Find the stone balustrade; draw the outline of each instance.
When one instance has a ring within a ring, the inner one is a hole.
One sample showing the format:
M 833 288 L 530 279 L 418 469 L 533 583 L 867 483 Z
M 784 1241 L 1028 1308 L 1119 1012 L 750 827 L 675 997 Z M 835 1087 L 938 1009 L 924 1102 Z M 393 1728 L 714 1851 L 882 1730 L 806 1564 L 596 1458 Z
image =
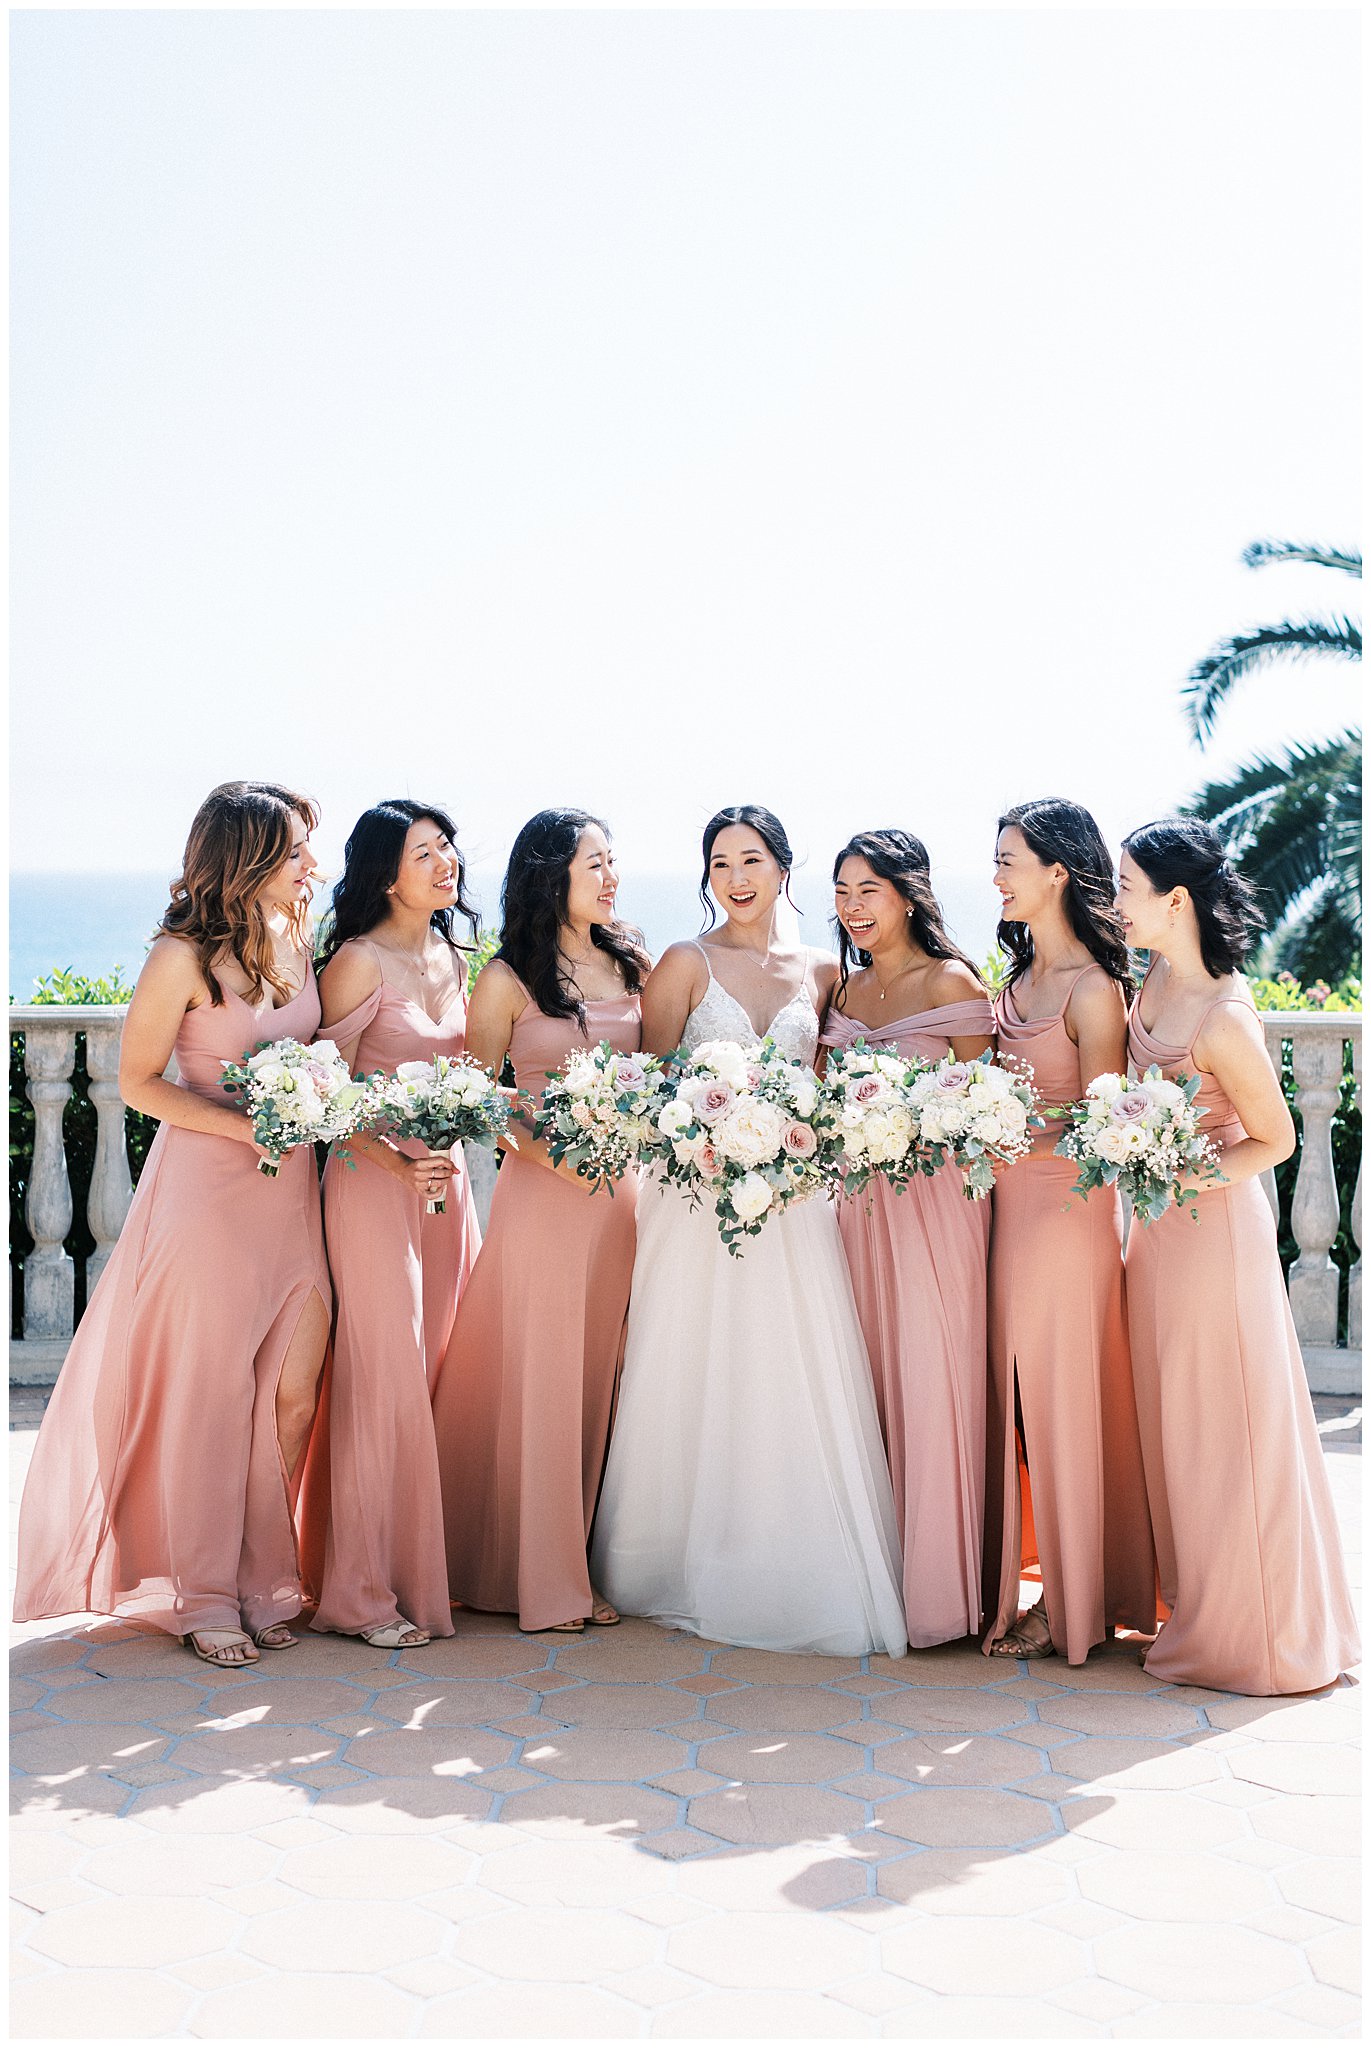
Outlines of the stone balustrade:
M 77 1032 L 85 1033 L 89 1090 L 97 1116 L 96 1153 L 85 1215 L 96 1247 L 86 1263 L 86 1292 L 94 1287 L 124 1223 L 132 1194 L 124 1137 L 124 1109 L 116 1087 L 123 1006 L 22 1006 L 11 1011 L 11 1030 L 24 1036 L 27 1092 L 34 1109 L 36 1138 L 24 1216 L 35 1245 L 25 1260 L 23 1338 L 11 1346 L 11 1381 L 37 1385 L 54 1380 L 73 1330 L 76 1268 L 64 1245 L 73 1223 L 73 1201 L 62 1132 L 63 1111 L 71 1092 Z M 1351 1042 L 1360 1085 L 1361 1015 L 1269 1012 L 1262 1014 L 1268 1049 L 1279 1064 L 1282 1041 L 1289 1041 L 1303 1134 L 1291 1221 L 1300 1252 L 1289 1273 L 1290 1299 L 1312 1389 L 1332 1393 L 1359 1392 L 1361 1364 L 1361 1260 L 1351 1272 L 1347 1343 L 1337 1343 L 1339 1273 L 1328 1254 L 1338 1232 L 1339 1199 L 1330 1140 L 1347 1042 Z M 484 1226 L 496 1174 L 493 1154 L 471 1147 L 467 1155 L 478 1211 Z M 1361 1178 L 1359 1169 L 1352 1213 L 1354 1236 L 1361 1243 Z M 1267 1193 L 1275 1205 L 1274 1176 L 1267 1175 Z

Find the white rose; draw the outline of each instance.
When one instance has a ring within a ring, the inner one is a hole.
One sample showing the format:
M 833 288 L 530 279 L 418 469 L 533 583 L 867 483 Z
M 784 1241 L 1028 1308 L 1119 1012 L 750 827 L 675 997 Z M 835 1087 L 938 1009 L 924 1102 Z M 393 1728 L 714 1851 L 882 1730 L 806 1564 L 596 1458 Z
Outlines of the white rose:
M 394 1073 L 397 1079 L 410 1083 L 422 1083 L 432 1078 L 433 1070 L 430 1062 L 411 1061 L 398 1064 Z
M 571 1056 L 566 1063 L 563 1079 L 567 1092 L 574 1096 L 587 1096 L 597 1085 L 599 1077 L 590 1058 L 582 1053 Z
M 1126 1091 L 1128 1084 L 1123 1076 L 1113 1073 L 1098 1075 L 1090 1084 L 1086 1092 L 1088 1097 L 1093 1098 L 1110 1105 Z
M 253 1077 L 258 1086 L 268 1093 L 275 1093 L 290 1070 L 278 1060 L 253 1067 Z
M 1159 1078 L 1143 1080 L 1136 1085 L 1155 1106 L 1171 1113 L 1177 1113 L 1186 1107 L 1185 1092 L 1177 1083 Z
M 818 1087 L 812 1076 L 802 1072 L 793 1080 L 790 1090 L 791 1099 L 797 1116 L 802 1121 L 806 1121 L 813 1115 L 818 1099 Z
M 773 1198 L 772 1190 L 759 1174 L 749 1173 L 733 1186 L 730 1195 L 730 1203 L 738 1217 L 745 1221 L 754 1220 L 764 1214 L 771 1205 Z

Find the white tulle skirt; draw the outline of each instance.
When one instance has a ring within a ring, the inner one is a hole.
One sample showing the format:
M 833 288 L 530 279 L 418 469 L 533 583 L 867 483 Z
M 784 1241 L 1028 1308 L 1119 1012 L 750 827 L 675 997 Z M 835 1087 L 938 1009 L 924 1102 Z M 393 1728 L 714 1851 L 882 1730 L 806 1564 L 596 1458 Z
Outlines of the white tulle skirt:
M 642 1185 L 622 1384 L 593 1538 L 592 1575 L 596 1587 L 620 1609 L 733 1645 L 850 1656 L 877 1650 L 899 1657 L 906 1648 L 897 1521 L 867 1360 L 835 1215 L 826 1201 L 815 1198 L 768 1222 L 737 1260 L 724 1250 L 711 1212 L 691 1209 L 678 1191 L 649 1176 Z

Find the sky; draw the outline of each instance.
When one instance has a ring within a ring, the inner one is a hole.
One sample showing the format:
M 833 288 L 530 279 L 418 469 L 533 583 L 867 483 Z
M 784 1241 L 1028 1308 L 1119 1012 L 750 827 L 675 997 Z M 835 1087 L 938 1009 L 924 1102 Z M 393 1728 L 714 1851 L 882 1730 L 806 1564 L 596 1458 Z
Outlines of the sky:
M 1249 752 L 1326 731 L 1353 716 L 1354 672 L 1313 664 L 1244 686 L 1204 757 L 1187 740 L 1177 691 L 1191 662 L 1223 633 L 1292 608 L 1353 604 L 1353 586 L 1309 568 L 1242 569 L 1242 545 L 1263 534 L 1358 544 L 1358 22 L 1352 10 L 957 10 L 892 12 L 24 11 L 12 17 L 12 862 L 28 871 L 173 870 L 196 803 L 215 781 L 256 774 L 318 795 L 326 867 L 366 803 L 407 792 L 449 805 L 476 866 L 496 871 L 519 823 L 547 802 L 581 803 L 609 818 L 625 875 L 692 868 L 703 821 L 721 804 L 760 800 L 780 813 L 810 873 L 856 828 L 899 823 L 922 834 L 950 887 L 984 876 L 1000 808 L 1051 792 L 1087 802 L 1113 842 Z

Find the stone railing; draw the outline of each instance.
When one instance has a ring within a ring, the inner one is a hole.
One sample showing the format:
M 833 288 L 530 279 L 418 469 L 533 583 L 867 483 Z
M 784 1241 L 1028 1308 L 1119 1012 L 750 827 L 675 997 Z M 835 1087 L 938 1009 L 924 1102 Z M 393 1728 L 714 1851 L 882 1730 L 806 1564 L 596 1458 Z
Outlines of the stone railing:
M 116 1087 L 123 1006 L 27 1006 L 11 1011 L 11 1031 L 24 1035 L 27 1091 L 34 1108 L 36 1138 L 24 1216 L 35 1245 L 25 1260 L 23 1338 L 11 1346 L 11 1381 L 36 1385 L 54 1380 L 74 1327 L 75 1267 L 63 1244 L 73 1223 L 73 1201 L 62 1134 L 62 1113 L 71 1092 L 77 1031 L 85 1033 L 89 1090 L 97 1115 L 96 1151 L 86 1217 L 96 1247 L 86 1263 L 87 1294 L 103 1270 L 125 1219 L 132 1193 L 124 1139 L 124 1109 Z M 1300 1250 L 1289 1276 L 1290 1299 L 1311 1385 L 1317 1392 L 1359 1392 L 1361 1361 L 1361 1262 L 1351 1271 L 1348 1344 L 1337 1344 L 1339 1274 L 1328 1254 L 1338 1232 L 1339 1202 L 1331 1148 L 1331 1124 L 1338 1103 L 1345 1044 L 1350 1040 L 1360 1084 L 1361 1016 L 1349 1013 L 1265 1012 L 1263 1018 L 1268 1050 L 1279 1064 L 1282 1041 L 1290 1041 L 1303 1136 L 1291 1222 Z M 494 1182 L 494 1157 L 477 1147 L 467 1153 L 479 1215 L 485 1223 Z M 1360 1172 L 1352 1212 L 1354 1237 L 1361 1242 Z M 1267 1175 L 1267 1194 L 1275 1206 L 1274 1176 Z

